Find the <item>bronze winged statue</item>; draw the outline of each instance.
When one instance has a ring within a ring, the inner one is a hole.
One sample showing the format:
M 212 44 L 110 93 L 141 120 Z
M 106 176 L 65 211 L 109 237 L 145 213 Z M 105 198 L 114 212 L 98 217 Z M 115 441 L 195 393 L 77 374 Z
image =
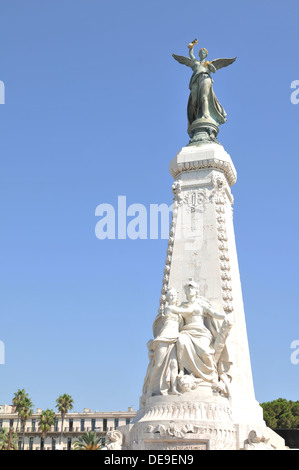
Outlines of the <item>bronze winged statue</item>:
M 224 58 L 216 59 L 210 62 L 206 60 L 208 52 L 204 47 L 199 50 L 199 61 L 195 58 L 193 50 L 195 44 L 197 44 L 197 38 L 188 45 L 189 51 L 189 57 L 186 57 L 173 54 L 174 59 L 180 63 L 189 67 L 193 70 L 189 86 L 190 94 L 187 109 L 188 122 L 189 126 L 196 120 L 210 121 L 215 123 L 218 126 L 226 121 L 226 112 L 218 100 L 213 90 L 213 81 L 211 77 L 211 74 L 224 67 L 231 65 L 237 58 Z

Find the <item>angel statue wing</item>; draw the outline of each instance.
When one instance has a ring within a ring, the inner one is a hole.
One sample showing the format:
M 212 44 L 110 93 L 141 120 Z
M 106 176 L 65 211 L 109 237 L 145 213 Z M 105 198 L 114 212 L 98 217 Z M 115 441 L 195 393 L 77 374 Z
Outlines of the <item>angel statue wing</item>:
M 185 65 L 192 68 L 192 67 L 194 64 L 193 60 L 187 57 L 182 56 L 174 54 L 171 55 L 174 57 L 175 61 L 176 60 L 181 64 Z
M 216 59 L 210 62 L 216 69 L 217 70 L 222 69 L 220 68 L 226 67 L 230 65 L 235 61 L 237 57 L 233 58 L 224 58 Z

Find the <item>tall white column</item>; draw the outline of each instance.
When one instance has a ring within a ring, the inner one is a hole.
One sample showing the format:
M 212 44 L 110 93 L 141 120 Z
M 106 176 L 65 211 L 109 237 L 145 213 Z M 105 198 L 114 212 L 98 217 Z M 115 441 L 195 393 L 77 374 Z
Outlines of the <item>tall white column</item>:
M 201 141 L 183 148 L 170 163 L 170 172 L 174 179 L 172 190 L 174 194 L 173 213 L 161 292 L 159 311 L 153 324 L 154 341 L 149 341 L 149 365 L 146 374 L 139 409 L 133 424 L 120 428 L 123 449 L 209 449 L 214 450 L 229 449 L 233 450 L 258 448 L 267 449 L 285 449 L 284 440 L 265 425 L 261 407 L 255 398 L 239 270 L 233 223 L 233 198 L 230 188 L 236 181 L 236 171 L 229 155 L 219 143 Z M 204 315 L 214 317 L 214 328 L 217 332 L 208 348 L 201 342 L 206 336 Z M 186 300 L 184 288 L 191 280 L 196 288 L 196 300 L 181 304 Z M 217 366 L 218 378 L 203 375 L 211 358 Z M 185 315 L 186 311 L 180 312 L 185 320 L 176 328 L 176 314 L 187 305 L 191 305 L 189 314 Z M 173 390 L 173 369 L 177 363 L 177 389 Z M 171 289 L 178 294 L 177 302 L 173 304 L 168 296 Z M 193 368 L 192 372 L 181 365 L 184 361 L 180 353 L 187 356 L 188 367 Z M 219 343 L 223 346 L 217 357 Z
M 188 146 L 183 148 L 170 163 L 170 171 L 175 180 L 173 188 L 175 194 L 173 223 L 169 249 L 163 286 L 162 299 L 167 287 L 175 287 L 183 301 L 183 287 L 190 277 L 200 285 L 200 294 L 209 300 L 218 311 L 223 310 L 231 315 L 233 325 L 227 341 L 227 346 L 231 363 L 231 400 L 233 415 L 240 421 L 257 420 L 262 424 L 262 411 L 255 399 L 242 295 L 233 222 L 233 198 L 230 188 L 236 181 L 236 171 L 229 155 L 219 143 L 209 143 L 196 146 Z

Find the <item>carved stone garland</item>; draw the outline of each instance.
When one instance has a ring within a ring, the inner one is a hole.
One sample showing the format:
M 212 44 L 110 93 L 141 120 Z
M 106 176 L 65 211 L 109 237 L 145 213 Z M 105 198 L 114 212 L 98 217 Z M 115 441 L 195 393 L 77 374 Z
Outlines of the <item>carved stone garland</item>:
M 159 313 L 163 315 L 165 305 L 166 297 L 166 293 L 168 289 L 169 283 L 169 276 L 171 265 L 173 249 L 174 240 L 174 236 L 176 227 L 178 212 L 178 208 L 182 201 L 181 196 L 181 186 L 179 182 L 175 181 L 172 186 L 172 190 L 174 195 L 173 202 L 173 209 L 172 218 L 169 237 L 168 244 L 167 255 L 165 263 L 164 274 L 162 283 L 162 287 L 160 301 Z
M 224 189 L 226 184 L 222 178 L 218 177 L 213 180 L 214 187 L 211 198 L 214 202 L 217 215 L 216 220 L 218 244 L 221 274 L 221 283 L 223 304 L 223 308 L 226 313 L 230 313 L 233 312 L 233 302 L 232 289 L 229 259 L 228 240 L 226 226 L 226 207 L 225 209 L 228 197 L 232 205 L 233 201 L 233 198 L 229 190 Z

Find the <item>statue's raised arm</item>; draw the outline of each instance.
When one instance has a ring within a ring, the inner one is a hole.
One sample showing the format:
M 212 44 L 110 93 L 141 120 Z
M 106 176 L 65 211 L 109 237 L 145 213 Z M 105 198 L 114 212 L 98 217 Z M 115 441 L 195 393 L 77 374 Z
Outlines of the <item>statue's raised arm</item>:
M 189 52 L 189 57 L 173 54 L 172 55 L 176 61 L 191 68 L 193 71 L 189 85 L 190 93 L 187 109 L 188 123 L 188 130 L 189 134 L 192 139 L 191 143 L 196 143 L 203 140 L 215 140 L 218 132 L 218 126 L 226 121 L 226 112 L 216 97 L 213 90 L 213 81 L 210 75 L 220 69 L 228 66 L 235 62 L 236 58 L 221 58 L 210 61 L 206 60 L 208 53 L 207 49 L 203 48 L 199 49 L 199 60 L 196 59 L 193 50 L 195 44 L 197 44 L 197 39 L 188 44 Z
M 171 55 L 174 57 L 175 61 L 176 60 L 181 64 L 185 65 L 192 68 L 194 67 L 196 60 L 194 55 L 193 50 L 194 45 L 198 43 L 197 39 L 195 39 L 190 43 L 188 44 L 189 52 L 189 57 L 182 56 L 174 54 Z

